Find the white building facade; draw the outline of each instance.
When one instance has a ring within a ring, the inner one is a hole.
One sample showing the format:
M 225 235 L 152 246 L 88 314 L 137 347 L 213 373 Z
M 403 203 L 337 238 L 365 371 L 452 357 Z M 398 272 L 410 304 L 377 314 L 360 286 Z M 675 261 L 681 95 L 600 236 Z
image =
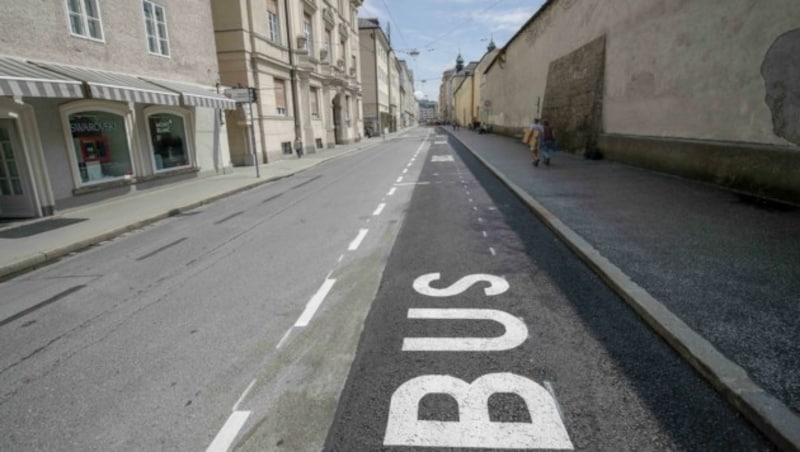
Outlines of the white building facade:
M 206 173 L 219 173 L 231 168 L 226 133 L 220 126 L 221 110 L 236 108 L 233 102 L 217 93 L 218 75 L 210 5 L 188 0 L 103 0 L 28 2 L 0 0 L 0 144 L 0 216 L 18 218 L 50 215 L 59 210 Z M 187 9 L 194 11 L 190 17 L 184 13 Z

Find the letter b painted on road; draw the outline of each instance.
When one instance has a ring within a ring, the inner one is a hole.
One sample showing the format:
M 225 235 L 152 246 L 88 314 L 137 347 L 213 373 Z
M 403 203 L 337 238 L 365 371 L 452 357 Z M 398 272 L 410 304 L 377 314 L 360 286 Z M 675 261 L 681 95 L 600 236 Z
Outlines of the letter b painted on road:
M 510 373 L 494 373 L 481 376 L 471 384 L 451 376 L 443 375 L 427 375 L 416 377 L 402 384 L 392 395 L 384 445 L 431 447 L 496 448 L 519 449 L 574 449 L 559 415 L 556 403 L 546 389 L 529 379 Z M 530 414 L 531 422 L 491 422 L 488 404 L 490 395 L 509 392 L 518 395 L 525 403 Z M 439 421 L 419 420 L 419 401 L 428 394 L 448 394 L 457 401 L 459 412 L 459 421 Z

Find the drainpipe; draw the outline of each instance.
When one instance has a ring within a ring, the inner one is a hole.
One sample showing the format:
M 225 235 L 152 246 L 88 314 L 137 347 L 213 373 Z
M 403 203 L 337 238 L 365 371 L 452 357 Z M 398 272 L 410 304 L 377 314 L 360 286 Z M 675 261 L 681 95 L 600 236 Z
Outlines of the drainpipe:
M 288 41 L 290 73 L 294 123 L 295 140 L 301 139 L 300 140 L 302 144 L 301 131 L 301 127 L 299 115 L 299 108 L 297 84 L 297 73 L 295 64 L 295 60 L 291 22 L 289 16 L 289 0 L 284 0 L 284 3 L 286 12 L 285 16 Z M 306 45 L 310 45 L 308 42 Z

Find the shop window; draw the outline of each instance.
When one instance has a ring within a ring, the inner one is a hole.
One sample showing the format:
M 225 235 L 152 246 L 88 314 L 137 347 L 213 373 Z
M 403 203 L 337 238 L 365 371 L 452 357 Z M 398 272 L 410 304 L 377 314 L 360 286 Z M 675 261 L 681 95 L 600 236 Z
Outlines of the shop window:
M 191 162 L 186 133 L 186 127 L 184 117 L 173 113 L 155 113 L 148 115 L 148 126 L 154 167 L 156 171 L 161 171 L 190 166 Z
M 66 0 L 68 9 L 70 30 L 73 35 L 94 40 L 103 41 L 103 33 L 99 7 L 97 0 Z
M 132 176 L 133 172 L 128 141 L 128 134 L 124 117 L 114 113 L 103 111 L 82 111 L 68 115 L 71 137 L 81 182 L 83 184 L 90 184 L 104 182 Z

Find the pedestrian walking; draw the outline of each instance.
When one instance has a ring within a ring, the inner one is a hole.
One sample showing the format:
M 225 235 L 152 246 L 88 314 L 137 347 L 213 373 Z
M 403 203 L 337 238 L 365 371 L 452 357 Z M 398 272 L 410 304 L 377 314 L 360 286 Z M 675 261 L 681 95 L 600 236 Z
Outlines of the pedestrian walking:
M 549 166 L 551 153 L 556 150 L 557 144 L 555 136 L 555 129 L 550 125 L 548 120 L 544 119 L 542 122 L 543 131 L 540 146 L 545 165 Z
M 298 159 L 303 157 L 303 147 L 302 142 L 298 136 L 294 141 L 294 146 Z
M 541 145 L 541 141 L 544 129 L 540 122 L 540 118 L 535 118 L 533 124 L 530 125 L 531 134 L 528 145 L 529 144 L 531 152 L 532 162 L 533 166 L 538 166 L 540 160 L 539 155 Z

